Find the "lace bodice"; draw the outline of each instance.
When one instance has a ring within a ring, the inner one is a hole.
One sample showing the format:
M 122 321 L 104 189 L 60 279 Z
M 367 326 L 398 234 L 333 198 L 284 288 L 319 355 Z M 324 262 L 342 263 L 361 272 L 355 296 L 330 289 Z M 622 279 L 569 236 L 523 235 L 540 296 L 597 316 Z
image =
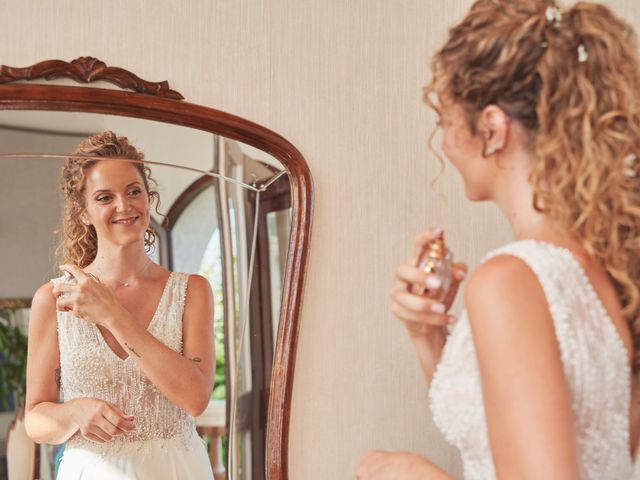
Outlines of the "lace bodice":
M 499 255 L 513 255 L 523 260 L 535 274 L 542 287 L 550 308 L 565 374 L 571 393 L 582 478 L 586 480 L 610 480 L 640 479 L 640 470 L 634 473 L 629 451 L 630 369 L 624 345 L 609 316 L 580 265 L 569 250 L 546 243 L 526 240 L 509 244 L 490 253 L 486 259 Z M 465 311 L 452 329 L 433 378 L 430 391 L 431 410 L 436 424 L 448 441 L 460 450 L 464 466 L 464 479 L 469 480 L 489 480 L 495 477 L 486 424 L 479 371 L 468 319 Z
M 139 368 L 131 356 L 123 360 L 115 354 L 105 341 L 97 326 L 76 317 L 70 312 L 57 312 L 57 319 L 61 374 L 61 393 L 64 401 L 80 397 L 93 397 L 113 403 L 126 413 L 135 416 L 136 430 L 117 437 L 112 442 L 101 444 L 90 442 L 77 433 L 68 440 L 68 447 L 79 446 L 107 455 L 128 449 L 133 445 L 141 449 L 145 441 L 171 440 L 180 437 L 187 440 L 195 431 L 195 420 L 182 409 L 173 404 L 156 388 Z M 156 310 L 148 327 L 148 332 L 175 351 L 182 352 L 182 319 L 188 278 L 188 274 L 171 272 L 167 281 Z M 51 281 L 56 282 L 64 281 L 62 277 Z

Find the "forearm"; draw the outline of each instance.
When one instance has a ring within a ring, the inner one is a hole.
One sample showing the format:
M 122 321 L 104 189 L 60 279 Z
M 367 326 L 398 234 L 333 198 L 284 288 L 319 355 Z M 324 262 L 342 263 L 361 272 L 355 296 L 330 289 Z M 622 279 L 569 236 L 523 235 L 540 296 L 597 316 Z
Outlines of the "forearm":
M 111 324 L 108 328 L 118 341 L 150 380 L 170 401 L 194 416 L 200 415 L 208 404 L 211 391 L 212 383 L 198 366 L 202 359 L 197 358 L 189 359 L 165 345 L 130 318 L 122 318 Z
M 434 327 L 427 336 L 409 336 L 412 342 L 416 351 L 420 366 L 427 384 L 430 385 L 437 365 L 440 360 L 444 346 L 446 342 L 447 332 L 446 327 Z
M 66 442 L 70 437 L 78 431 L 79 427 L 74 420 L 75 399 L 64 403 L 50 402 L 41 402 L 27 409 L 25 416 L 25 426 L 27 434 L 32 440 L 38 443 L 59 444 Z

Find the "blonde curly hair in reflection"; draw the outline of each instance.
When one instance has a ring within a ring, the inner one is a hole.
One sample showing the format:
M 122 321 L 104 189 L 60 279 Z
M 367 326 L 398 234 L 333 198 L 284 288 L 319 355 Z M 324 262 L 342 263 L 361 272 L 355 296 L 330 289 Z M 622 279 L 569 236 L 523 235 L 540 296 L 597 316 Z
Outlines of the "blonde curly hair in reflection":
M 156 187 L 156 183 L 151 176 L 150 169 L 142 162 L 144 154 L 131 145 L 126 137 L 118 136 L 109 130 L 83 140 L 65 162 L 63 167 L 60 186 L 64 201 L 62 226 L 60 230 L 62 240 L 56 251 L 56 255 L 61 259 L 62 263 L 69 263 L 84 267 L 90 264 L 95 258 L 97 251 L 97 237 L 94 227 L 82 222 L 80 214 L 85 209 L 84 194 L 86 174 L 100 159 L 83 158 L 74 155 L 102 157 L 114 157 L 135 160 L 132 164 L 137 168 L 141 175 L 150 201 L 150 207 L 155 204 L 156 212 L 159 205 L 159 193 L 151 187 Z M 156 239 L 156 234 L 150 226 L 145 233 L 144 241 L 147 252 L 151 249 Z
M 489 104 L 497 105 L 528 129 L 532 148 L 538 158 L 529 178 L 534 190 L 534 207 L 565 227 L 571 235 L 581 240 L 584 248 L 604 265 L 615 286 L 634 337 L 634 372 L 640 373 L 640 178 L 638 174 L 640 151 L 640 76 L 636 37 L 631 27 L 603 5 L 581 2 L 562 12 L 562 22 L 550 22 L 547 17 L 548 7 L 557 8 L 554 2 L 546 0 L 477 0 L 461 23 L 451 29 L 449 39 L 432 61 L 432 78 L 424 93 L 426 103 L 437 109 L 440 101 L 450 101 L 464 108 L 470 131 L 475 134 L 476 115 Z M 578 55 L 581 44 L 588 57 Z

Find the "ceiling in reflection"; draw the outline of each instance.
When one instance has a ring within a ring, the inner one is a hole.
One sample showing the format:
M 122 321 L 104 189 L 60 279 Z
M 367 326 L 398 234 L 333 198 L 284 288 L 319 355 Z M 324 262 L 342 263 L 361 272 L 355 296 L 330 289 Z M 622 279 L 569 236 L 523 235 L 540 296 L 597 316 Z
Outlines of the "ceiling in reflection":
M 166 123 L 127 117 L 89 113 L 40 111 L 0 111 L 0 154 L 21 153 L 68 155 L 85 138 L 96 133 L 108 130 L 127 137 L 132 145 L 145 154 L 145 160 L 188 167 L 229 176 L 230 164 L 242 167 L 240 172 L 236 171 L 232 177 L 249 185 L 264 184 L 283 172 L 283 167 L 277 160 L 268 154 L 251 146 L 203 131 Z M 152 166 L 152 174 L 159 184 L 159 189 L 164 205 L 171 205 L 184 189 L 185 184 L 194 181 L 194 172 Z M 155 220 L 161 222 L 161 218 L 156 215 Z

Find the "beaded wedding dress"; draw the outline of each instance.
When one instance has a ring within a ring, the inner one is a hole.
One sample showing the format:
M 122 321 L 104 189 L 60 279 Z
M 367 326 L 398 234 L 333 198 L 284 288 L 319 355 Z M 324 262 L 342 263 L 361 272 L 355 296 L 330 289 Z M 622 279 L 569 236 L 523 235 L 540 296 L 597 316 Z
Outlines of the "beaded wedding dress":
M 204 444 L 196 433 L 194 418 L 168 400 L 150 381 L 130 356 L 123 360 L 112 351 L 95 325 L 77 318 L 69 312 L 57 312 L 57 319 L 60 356 L 62 401 L 80 397 L 93 397 L 113 403 L 127 414 L 135 416 L 135 431 L 126 433 L 107 443 L 95 443 L 86 439 L 78 432 L 68 440 L 57 476 L 57 480 L 101 480 L 214 479 Z M 180 352 L 182 347 L 182 317 L 186 293 L 188 274 L 171 272 L 154 315 L 148 327 L 148 331 L 173 350 Z M 63 277 L 51 281 L 62 282 Z
M 530 240 L 524 240 L 508 244 L 490 253 L 487 258 L 499 255 L 512 255 L 524 261 L 535 274 L 544 291 L 552 316 L 564 370 L 571 392 L 582 480 L 613 480 L 640 479 L 640 469 L 634 466 L 629 450 L 630 370 L 626 350 L 613 323 L 581 266 L 569 250 L 551 244 Z M 460 450 L 463 462 L 465 480 L 492 480 L 496 477 L 490 449 L 483 403 L 479 371 L 468 319 L 465 311 L 461 316 L 448 337 L 441 359 L 434 374 L 429 395 L 434 421 L 447 440 Z

